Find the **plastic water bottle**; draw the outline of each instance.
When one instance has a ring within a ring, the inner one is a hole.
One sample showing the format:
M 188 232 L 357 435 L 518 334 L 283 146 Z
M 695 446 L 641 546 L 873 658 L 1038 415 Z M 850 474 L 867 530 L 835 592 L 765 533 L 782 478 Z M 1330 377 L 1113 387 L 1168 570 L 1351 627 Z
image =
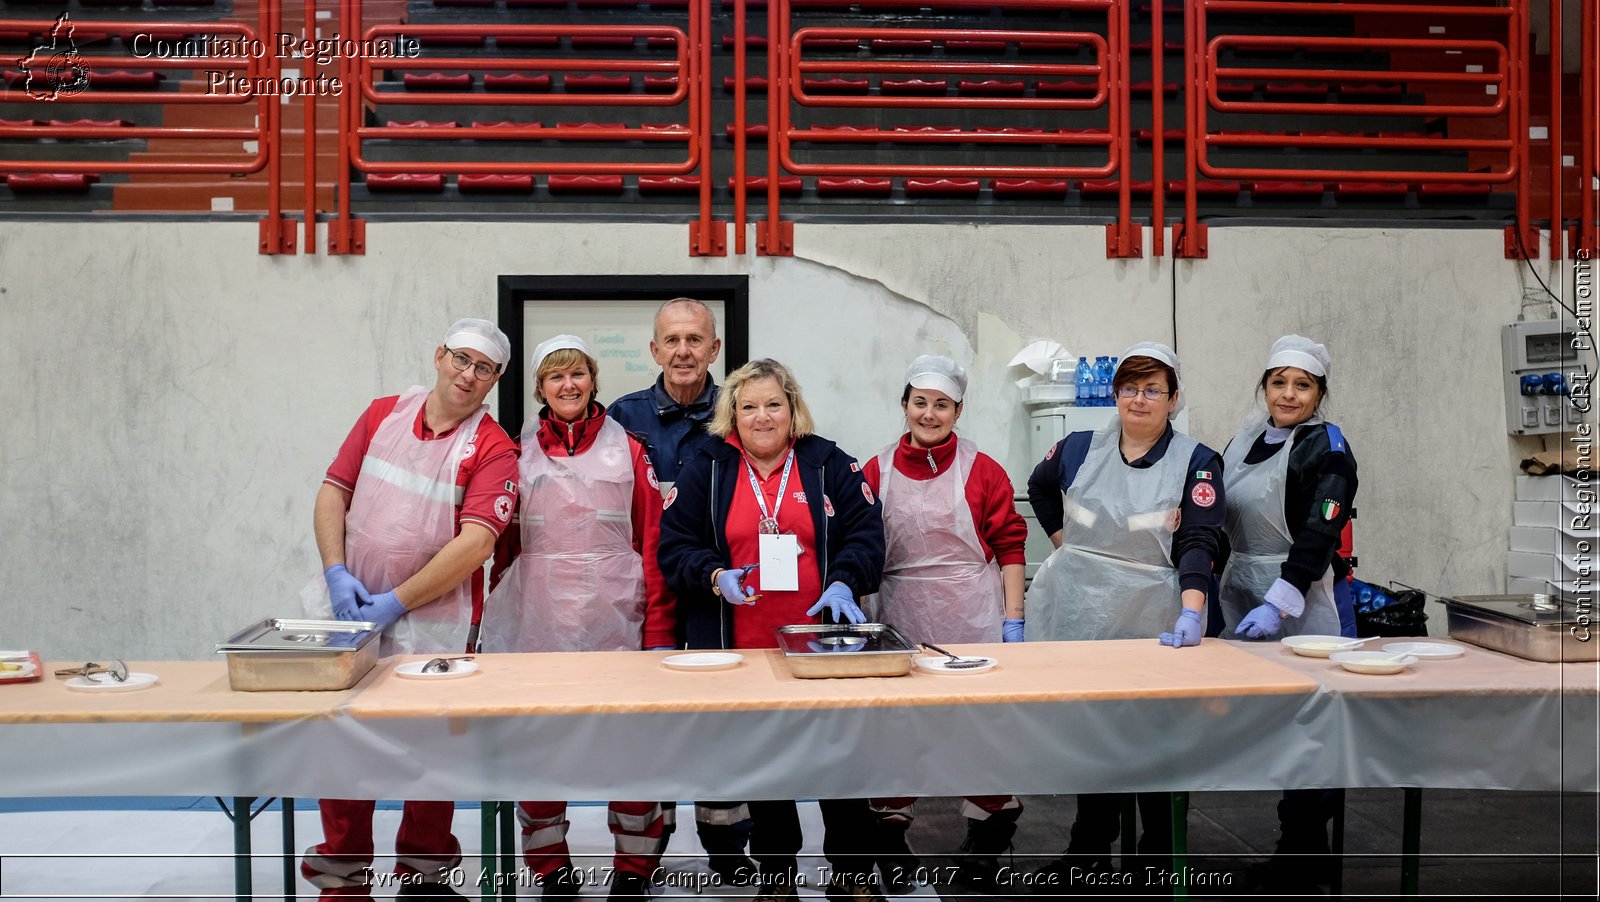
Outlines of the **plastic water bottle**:
M 1117 357 L 1107 356 L 1104 372 L 1105 396 L 1105 406 L 1112 407 L 1116 406 L 1116 399 L 1113 387 L 1117 361 Z
M 1075 370 L 1075 400 L 1076 406 L 1085 407 L 1092 405 L 1093 381 L 1093 372 L 1085 356 L 1080 356 Z
M 1111 373 L 1109 357 L 1102 355 L 1097 358 L 1096 367 L 1096 388 L 1097 406 L 1106 407 L 1113 406 L 1111 386 Z

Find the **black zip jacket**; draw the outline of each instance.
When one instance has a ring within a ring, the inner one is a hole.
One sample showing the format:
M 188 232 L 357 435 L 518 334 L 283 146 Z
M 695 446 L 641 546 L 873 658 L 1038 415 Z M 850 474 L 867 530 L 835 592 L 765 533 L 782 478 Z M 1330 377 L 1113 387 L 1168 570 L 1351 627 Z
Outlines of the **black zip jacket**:
M 726 602 L 712 592 L 712 575 L 718 568 L 733 568 L 724 531 L 737 480 L 744 477 L 739 450 L 723 440 L 708 441 L 679 473 L 662 515 L 659 561 L 664 578 L 678 597 L 680 638 L 686 648 L 729 648 L 733 640 L 733 620 Z M 858 600 L 877 591 L 885 560 L 885 540 L 880 506 L 861 475 L 857 463 L 831 440 L 809 435 L 795 441 L 796 471 L 806 494 L 819 546 L 815 556 L 824 588 L 835 581 L 847 584 Z

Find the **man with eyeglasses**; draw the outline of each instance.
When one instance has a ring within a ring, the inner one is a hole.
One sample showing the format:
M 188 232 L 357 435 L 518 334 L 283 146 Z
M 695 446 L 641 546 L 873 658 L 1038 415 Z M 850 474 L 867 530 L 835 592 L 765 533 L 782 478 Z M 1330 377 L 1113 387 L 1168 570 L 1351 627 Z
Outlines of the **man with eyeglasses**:
M 448 654 L 472 651 L 483 602 L 483 566 L 517 505 L 517 447 L 482 404 L 510 358 L 510 339 L 492 323 L 479 318 L 454 322 L 433 356 L 436 383 L 373 401 L 351 431 L 326 474 L 315 504 L 314 525 L 328 592 L 307 604 L 310 615 L 376 623 L 382 631 L 380 653 Z M 302 875 L 321 890 L 321 897 L 370 898 L 373 801 L 322 799 L 320 805 L 325 841 L 306 850 Z M 407 801 L 396 840 L 396 873 L 404 879 L 398 897 L 463 898 L 443 883 L 461 861 L 459 841 L 451 834 L 454 801 Z

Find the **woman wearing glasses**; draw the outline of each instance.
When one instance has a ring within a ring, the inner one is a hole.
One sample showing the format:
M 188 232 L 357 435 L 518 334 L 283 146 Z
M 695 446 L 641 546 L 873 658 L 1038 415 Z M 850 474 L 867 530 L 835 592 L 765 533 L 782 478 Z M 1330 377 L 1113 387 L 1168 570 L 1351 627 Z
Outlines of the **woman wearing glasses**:
M 657 481 L 643 447 L 596 403 L 597 363 L 585 343 L 574 335 L 558 335 L 537 345 L 533 361 L 535 397 L 545 405 L 523 428 L 519 461 L 519 521 L 503 534 L 491 572 L 492 589 L 483 618 L 483 650 L 492 652 L 616 651 L 672 648 L 675 642 L 675 603 L 660 574 L 654 550 L 659 539 L 660 497 Z M 649 878 L 660 860 L 663 809 L 659 802 L 611 802 L 608 819 L 617 847 L 610 899 L 646 898 Z M 545 887 L 543 899 L 576 899 L 580 888 L 566 842 L 566 802 L 538 802 L 519 805 L 525 863 Z
M 1026 595 L 1027 640 L 1080 640 L 1154 638 L 1175 649 L 1199 644 L 1204 630 L 1204 618 L 1226 510 L 1221 459 L 1216 452 L 1172 427 L 1170 420 L 1183 408 L 1181 368 L 1174 350 L 1157 342 L 1139 342 L 1123 352 L 1113 378 L 1117 417 L 1099 431 L 1071 433 L 1051 449 L 1029 478 L 1028 493 L 1034 512 L 1057 549 L 1037 573 Z M 1111 845 L 1119 833 L 1121 794 L 1080 794 L 1066 858 L 1057 866 L 1109 871 Z M 1171 855 L 1170 803 L 1165 793 L 1140 793 L 1137 804 L 1145 829 L 1138 843 L 1139 856 Z M 1123 871 L 1142 875 L 1129 850 L 1123 849 Z
M 1219 590 L 1225 638 L 1263 639 L 1280 635 L 1355 635 L 1353 613 L 1335 602 L 1333 562 L 1357 489 L 1356 463 L 1340 429 L 1320 416 L 1330 367 L 1327 347 L 1292 333 L 1273 342 L 1258 386 L 1266 405 L 1250 414 L 1224 451 L 1224 480 L 1228 497 L 1226 538 L 1230 552 Z M 1295 892 L 1313 892 L 1315 883 L 1331 880 L 1327 825 L 1341 801 L 1341 790 L 1287 789 L 1278 807 L 1281 836 L 1265 877 L 1272 887 Z M 1293 855 L 1319 856 L 1296 860 Z
M 854 460 L 833 442 L 815 434 L 811 413 L 791 372 L 778 361 L 759 358 L 732 372 L 721 389 L 709 432 L 723 440 L 707 442 L 683 468 L 663 504 L 660 551 L 661 568 L 680 599 L 688 648 L 774 648 L 779 627 L 816 622 L 859 623 L 866 620 L 855 599 L 877 591 L 884 564 L 884 534 L 879 504 Z M 748 801 L 752 826 L 750 849 L 760 868 L 757 902 L 796 900 L 802 832 L 794 800 Z M 854 854 L 871 846 L 873 826 L 864 800 L 822 800 L 819 804 L 826 833 L 824 847 L 833 873 L 825 891 L 829 900 L 882 899 L 870 876 L 871 865 Z

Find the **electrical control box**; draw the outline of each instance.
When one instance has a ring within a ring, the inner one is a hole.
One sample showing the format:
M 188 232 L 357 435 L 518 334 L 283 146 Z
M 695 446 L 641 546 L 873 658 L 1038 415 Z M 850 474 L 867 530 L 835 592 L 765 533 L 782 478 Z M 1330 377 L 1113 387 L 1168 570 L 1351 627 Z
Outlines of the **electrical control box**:
M 1576 427 L 1590 408 L 1590 378 L 1594 377 L 1587 361 L 1594 355 L 1590 350 L 1581 355 L 1577 349 L 1578 329 L 1576 322 L 1552 319 L 1514 322 L 1503 328 L 1502 339 L 1508 433 L 1516 435 L 1537 435 L 1569 431 Z

